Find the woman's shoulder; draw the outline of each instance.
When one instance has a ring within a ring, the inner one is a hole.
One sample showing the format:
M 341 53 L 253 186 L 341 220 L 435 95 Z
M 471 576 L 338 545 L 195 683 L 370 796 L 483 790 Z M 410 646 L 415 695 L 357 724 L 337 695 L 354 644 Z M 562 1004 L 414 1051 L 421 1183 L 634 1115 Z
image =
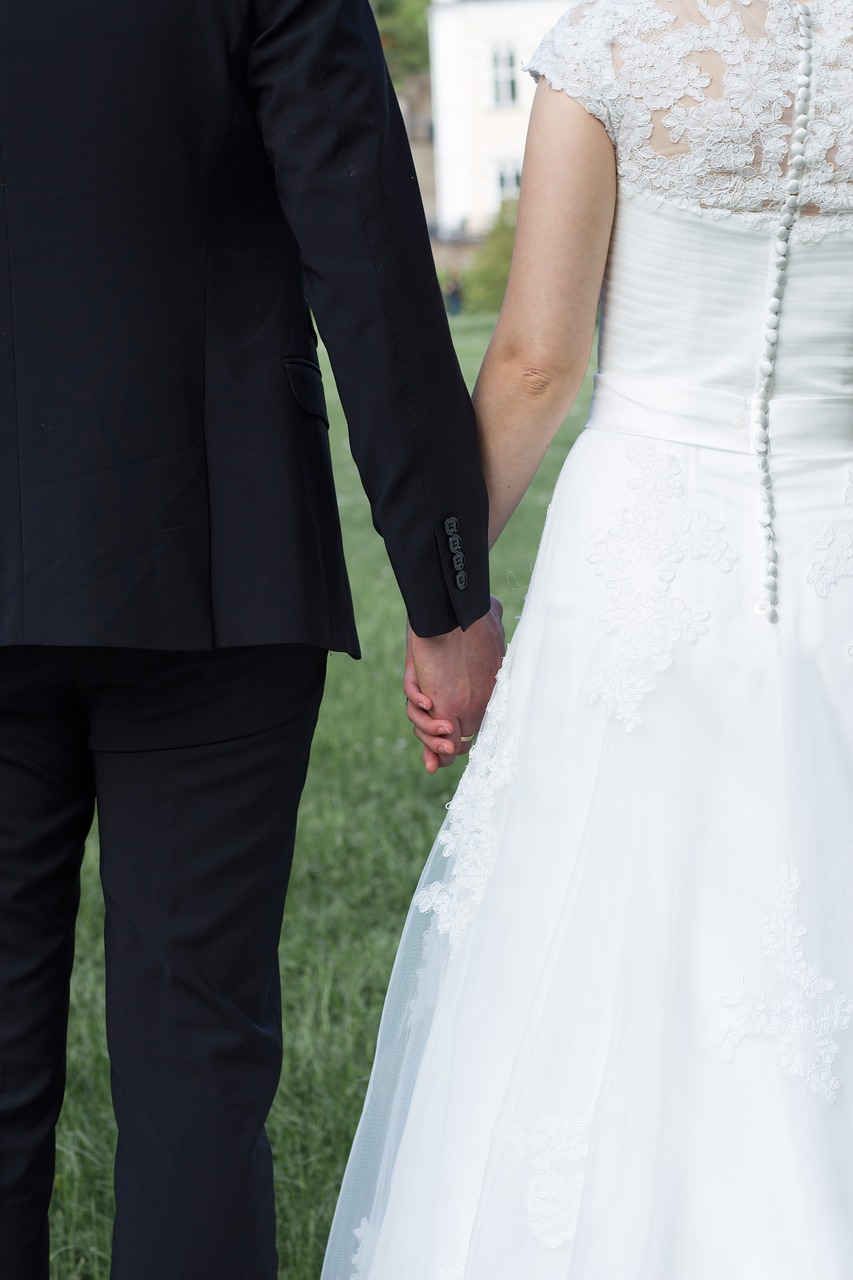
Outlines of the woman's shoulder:
M 560 18 L 541 40 L 525 67 L 537 80 L 542 76 L 555 89 L 564 91 L 602 121 L 613 137 L 611 110 L 620 93 L 614 63 L 614 52 L 653 25 L 669 25 L 659 0 L 572 0 Z
M 613 52 L 626 43 L 638 39 L 646 39 L 656 32 L 663 34 L 673 29 L 678 19 L 678 12 L 683 0 L 571 0 L 561 17 L 540 42 L 527 68 L 535 73 L 537 69 L 551 79 L 546 68 L 538 66 L 544 59 L 554 71 L 559 67 L 586 66 L 597 76 L 604 74 L 607 80 L 613 77 Z

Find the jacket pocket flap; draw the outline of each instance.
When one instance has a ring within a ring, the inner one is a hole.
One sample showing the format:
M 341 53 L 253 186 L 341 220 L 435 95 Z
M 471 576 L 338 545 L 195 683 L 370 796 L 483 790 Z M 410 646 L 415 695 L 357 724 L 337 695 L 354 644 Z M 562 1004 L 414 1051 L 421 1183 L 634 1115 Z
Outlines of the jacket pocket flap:
M 304 411 L 321 419 L 328 425 L 328 419 L 321 373 L 319 367 L 308 361 L 295 359 L 291 360 L 283 358 L 282 362 L 286 371 L 292 392 L 298 404 Z

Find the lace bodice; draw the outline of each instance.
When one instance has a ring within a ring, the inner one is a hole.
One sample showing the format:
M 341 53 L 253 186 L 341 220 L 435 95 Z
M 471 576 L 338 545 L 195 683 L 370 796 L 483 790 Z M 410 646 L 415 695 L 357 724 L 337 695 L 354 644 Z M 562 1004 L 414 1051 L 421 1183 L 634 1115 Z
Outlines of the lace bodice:
M 774 229 L 788 180 L 794 98 L 800 70 L 797 0 L 576 0 L 539 46 L 526 68 L 576 99 L 604 123 L 617 151 L 620 193 L 721 216 L 737 213 L 754 225 Z M 820 0 L 811 6 L 813 23 L 811 118 L 805 148 L 800 211 L 792 238 L 818 239 L 828 230 L 853 230 L 853 0 Z

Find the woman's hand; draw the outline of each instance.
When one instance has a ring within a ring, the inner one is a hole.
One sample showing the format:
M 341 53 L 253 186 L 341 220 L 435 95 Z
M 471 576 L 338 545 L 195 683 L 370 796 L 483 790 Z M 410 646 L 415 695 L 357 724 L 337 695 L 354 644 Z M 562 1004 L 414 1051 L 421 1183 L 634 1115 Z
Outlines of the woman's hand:
M 505 640 L 502 622 L 503 606 L 496 597 L 492 597 L 490 612 L 469 627 L 464 633 L 460 630 L 433 638 L 418 638 L 408 626 L 404 681 L 407 713 L 416 735 L 424 747 L 423 758 L 425 767 L 430 774 L 468 752 L 472 740 L 482 721 L 505 650 Z

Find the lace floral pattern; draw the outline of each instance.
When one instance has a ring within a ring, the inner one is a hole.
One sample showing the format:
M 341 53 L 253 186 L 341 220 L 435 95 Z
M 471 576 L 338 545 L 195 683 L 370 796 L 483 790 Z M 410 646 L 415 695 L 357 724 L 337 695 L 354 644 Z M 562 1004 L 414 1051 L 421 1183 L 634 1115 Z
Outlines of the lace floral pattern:
M 822 553 L 822 558 L 813 562 L 806 578 L 820 597 L 826 598 L 833 587 L 845 578 L 853 577 L 853 536 L 849 529 L 827 525 L 821 537 L 814 541 L 813 547 Z
M 812 548 L 822 553 L 820 559 L 813 560 L 807 574 L 807 580 L 821 598 L 826 599 L 833 588 L 844 579 L 853 577 L 853 527 L 826 523 L 821 535 L 812 543 Z M 853 506 L 853 469 L 848 469 L 843 501 L 845 506 Z
M 432 912 L 438 933 L 448 935 L 452 954 L 457 952 L 465 929 L 473 918 L 485 892 L 497 855 L 498 833 L 493 821 L 493 812 L 499 792 L 512 782 L 516 770 L 518 750 L 516 737 L 507 724 L 509 676 L 505 665 L 499 673 L 478 740 L 470 753 L 469 762 L 448 809 L 448 817 L 437 839 L 444 847 L 444 857 L 454 859 L 449 877 L 426 886 L 415 895 L 414 904 L 422 913 Z
M 849 526 L 826 524 L 821 535 L 812 544 L 813 549 L 821 552 L 821 558 L 811 562 L 807 575 L 807 581 L 821 598 L 827 598 L 833 588 L 844 579 L 853 577 L 853 529 Z M 853 469 L 847 469 L 847 485 L 843 495 L 844 506 L 853 506 Z
M 533 1131 L 526 1131 L 517 1123 L 505 1135 L 507 1141 L 530 1168 L 524 1196 L 524 1205 L 530 1230 L 541 1245 L 549 1249 L 556 1249 L 570 1243 L 575 1237 L 594 1109 L 590 1107 L 583 1113 L 545 1114 Z
M 847 480 L 848 482 L 844 494 L 844 502 L 846 506 L 853 506 L 853 469 L 848 469 L 847 474 Z
M 704 209 L 719 217 L 738 212 L 752 225 L 775 229 L 787 179 L 787 159 L 799 56 L 796 6 L 786 0 L 577 0 L 542 42 L 526 68 L 578 100 L 605 124 L 616 148 L 621 192 L 697 212 Z M 806 144 L 801 203 L 805 214 L 794 223 L 792 237 L 813 240 L 833 229 L 853 229 L 853 0 L 835 0 L 816 9 L 814 24 L 814 117 Z
M 359 1227 L 354 1229 L 353 1234 L 357 1242 L 356 1252 L 352 1255 L 351 1262 L 354 1268 L 354 1272 L 350 1275 L 350 1280 L 359 1280 L 362 1270 L 366 1241 L 369 1229 L 369 1224 L 367 1218 L 362 1218 Z
M 839 1047 L 835 1040 L 836 1033 L 849 1028 L 853 1014 L 853 1002 L 815 965 L 807 965 L 802 940 L 808 931 L 799 921 L 798 898 L 802 880 L 797 871 L 783 864 L 778 883 L 779 892 L 776 905 L 763 921 L 760 951 L 769 972 L 769 980 L 763 986 L 742 981 L 732 995 L 722 998 L 722 1004 L 733 1011 L 729 1020 L 719 1024 L 715 1041 L 728 1061 L 732 1061 L 741 1042 L 750 1036 L 773 1039 L 779 1064 L 787 1074 L 802 1078 L 812 1092 L 833 1103 L 842 1084 L 831 1069 Z
M 704 560 L 724 573 L 729 573 L 738 555 L 722 535 L 726 524 L 699 508 L 690 510 L 685 499 L 680 466 L 675 457 L 650 442 L 628 448 L 628 458 L 635 463 L 638 474 L 629 479 L 629 487 L 639 493 L 635 505 L 622 511 L 622 519 L 594 549 L 589 559 L 597 575 L 604 579 L 611 606 L 600 615 L 608 632 L 620 634 L 615 662 L 586 680 L 581 687 L 591 703 L 601 702 L 606 716 L 615 716 L 630 734 L 641 724 L 640 702 L 658 686 L 656 676 L 671 667 L 675 651 L 683 641 L 692 642 L 707 632 L 709 611 L 694 608 L 669 590 L 684 559 Z

